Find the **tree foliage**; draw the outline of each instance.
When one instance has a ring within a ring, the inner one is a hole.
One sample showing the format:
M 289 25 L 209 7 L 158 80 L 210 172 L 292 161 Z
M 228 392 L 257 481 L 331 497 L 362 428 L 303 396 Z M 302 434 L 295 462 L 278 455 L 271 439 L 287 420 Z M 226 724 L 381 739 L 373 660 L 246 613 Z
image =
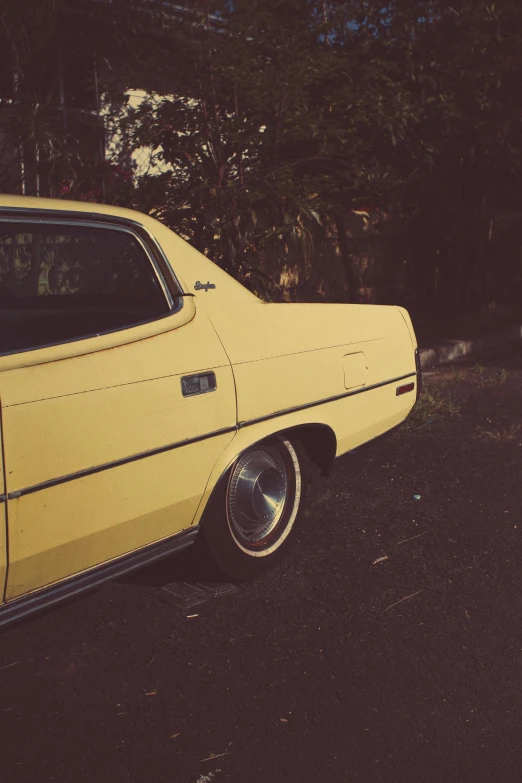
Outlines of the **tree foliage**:
M 33 133 L 48 159 L 57 161 L 61 194 L 98 197 L 132 205 L 158 215 L 233 274 L 259 288 L 271 286 L 268 259 L 297 253 L 306 271 L 314 261 L 314 243 L 334 226 L 342 240 L 346 217 L 354 208 L 391 212 L 407 217 L 416 249 L 410 267 L 410 290 L 423 299 L 453 295 L 465 297 L 487 286 L 495 272 L 490 246 L 495 215 L 502 209 L 519 205 L 521 165 L 521 71 L 522 5 L 514 0 L 457 0 L 450 6 L 441 0 L 239 0 L 195 0 L 170 4 L 153 0 L 87 3 L 76 0 L 7 0 L 0 17 L 8 36 L 19 79 L 17 96 L 19 134 Z M 62 53 L 75 29 L 78 50 L 96 52 L 108 107 L 107 130 L 116 130 L 112 162 L 97 166 L 67 146 L 67 131 L 43 134 L 45 111 L 57 94 L 45 87 L 56 82 L 34 64 L 42 51 Z M 131 154 L 140 148 L 152 148 L 154 167 L 131 177 Z M 129 86 L 147 91 L 148 98 L 137 106 L 125 102 L 122 91 Z M 350 254 L 341 240 L 343 259 L 350 279 Z M 74 28 L 72 18 L 84 20 Z

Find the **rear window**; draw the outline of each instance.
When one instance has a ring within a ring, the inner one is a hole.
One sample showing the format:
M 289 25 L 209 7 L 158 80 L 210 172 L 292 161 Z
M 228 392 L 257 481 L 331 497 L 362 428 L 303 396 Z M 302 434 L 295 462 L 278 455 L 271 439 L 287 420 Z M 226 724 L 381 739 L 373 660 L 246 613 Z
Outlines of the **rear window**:
M 130 232 L 113 228 L 10 222 L 1 221 L 0 226 L 0 354 L 11 353 L 83 338 L 140 324 L 167 315 L 169 306 L 152 262 L 139 240 Z

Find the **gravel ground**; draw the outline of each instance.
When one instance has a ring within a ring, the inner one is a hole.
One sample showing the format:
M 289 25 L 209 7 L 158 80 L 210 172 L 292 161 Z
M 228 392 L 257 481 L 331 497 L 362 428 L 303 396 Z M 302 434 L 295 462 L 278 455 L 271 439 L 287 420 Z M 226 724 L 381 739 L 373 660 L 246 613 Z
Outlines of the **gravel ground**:
M 401 783 L 432 781 L 516 783 L 522 779 L 520 708 L 522 701 L 522 651 L 520 539 L 522 532 L 522 351 L 518 347 L 481 365 L 439 371 L 427 377 L 428 396 L 406 427 L 338 461 L 329 480 L 316 479 L 299 542 L 281 568 L 234 593 L 183 611 L 160 600 L 162 586 L 176 580 L 212 576 L 188 552 L 11 628 L 0 635 L 0 726 L 2 779 L 11 783 L 115 781 L 186 783 L 264 783 L 386 781 Z

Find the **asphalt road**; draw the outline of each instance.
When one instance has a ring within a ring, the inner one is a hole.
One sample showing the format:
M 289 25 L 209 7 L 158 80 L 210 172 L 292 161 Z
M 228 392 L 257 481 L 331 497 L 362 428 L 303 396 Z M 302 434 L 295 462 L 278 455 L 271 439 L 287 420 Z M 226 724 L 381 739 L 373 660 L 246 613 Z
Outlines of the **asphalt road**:
M 162 584 L 190 579 L 195 566 L 189 553 L 143 571 L 18 625 L 0 635 L 0 778 L 7 783 L 62 781 L 204 783 L 226 781 L 241 783 L 455 781 L 509 783 L 522 780 L 522 571 L 519 552 L 522 533 L 522 351 L 518 350 L 446 383 L 439 373 L 428 378 L 428 390 L 451 395 L 460 413 L 444 413 L 444 405 L 427 406 L 413 424 L 338 461 L 331 479 L 315 481 L 301 539 L 284 565 L 270 575 L 231 594 L 184 611 L 159 599 Z

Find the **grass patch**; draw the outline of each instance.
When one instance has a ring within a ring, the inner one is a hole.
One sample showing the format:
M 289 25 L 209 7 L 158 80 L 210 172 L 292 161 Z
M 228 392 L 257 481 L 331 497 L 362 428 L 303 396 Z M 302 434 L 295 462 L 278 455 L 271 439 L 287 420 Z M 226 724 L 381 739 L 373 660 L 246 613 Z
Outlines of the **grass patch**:
M 477 431 L 480 436 L 491 439 L 498 442 L 503 441 L 511 441 L 517 438 L 518 435 L 522 434 L 522 424 L 514 424 L 509 427 L 486 429 L 480 426 L 477 427 Z
M 486 367 L 480 364 L 477 364 L 472 367 L 455 370 L 443 381 L 443 385 L 450 385 L 460 382 L 467 382 L 479 388 L 483 388 L 494 385 L 504 385 L 508 379 L 509 375 L 507 369 L 494 369 Z
M 459 415 L 459 406 L 452 400 L 450 395 L 445 388 L 435 389 L 431 388 L 424 391 L 407 420 L 405 425 L 407 429 L 415 430 L 424 429 L 428 427 L 437 420 Z
M 470 367 L 454 367 L 441 374 L 425 377 L 425 390 L 404 425 L 407 430 L 420 430 L 428 428 L 435 422 L 458 416 L 460 412 L 460 402 L 472 392 L 494 386 L 505 385 L 509 377 L 507 369 L 490 368 L 480 364 L 476 364 Z M 513 440 L 520 432 L 520 425 L 514 425 L 510 428 L 482 430 L 481 434 L 494 440 Z M 460 389 L 455 388 L 462 384 Z

